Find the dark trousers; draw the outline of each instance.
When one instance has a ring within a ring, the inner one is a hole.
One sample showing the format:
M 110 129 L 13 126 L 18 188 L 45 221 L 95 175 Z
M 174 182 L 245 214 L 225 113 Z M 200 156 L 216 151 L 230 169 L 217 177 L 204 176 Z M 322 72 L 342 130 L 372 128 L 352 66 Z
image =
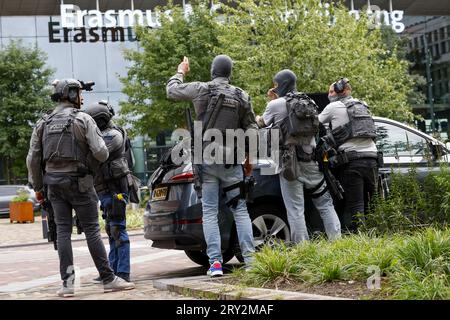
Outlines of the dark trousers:
M 376 190 L 378 175 L 378 169 L 376 160 L 368 158 L 369 159 L 361 159 L 353 160 L 339 168 L 339 179 L 345 192 L 345 207 L 341 222 L 343 230 L 356 231 L 357 227 L 356 221 L 358 213 L 362 214 L 366 214 L 368 211 L 369 202 L 372 198 Z
M 66 282 L 73 275 L 73 255 L 71 242 L 72 226 L 72 208 L 76 213 L 85 234 L 89 251 L 96 267 L 104 283 L 111 282 L 114 278 L 114 274 L 109 265 L 106 252 L 105 247 L 101 239 L 100 226 L 99 227 L 97 204 L 98 199 L 93 189 L 83 193 L 79 191 L 77 178 L 72 178 L 72 183 L 64 185 L 48 185 L 49 199 L 53 206 L 57 228 L 57 237 L 58 253 L 60 261 L 60 269 L 61 279 Z

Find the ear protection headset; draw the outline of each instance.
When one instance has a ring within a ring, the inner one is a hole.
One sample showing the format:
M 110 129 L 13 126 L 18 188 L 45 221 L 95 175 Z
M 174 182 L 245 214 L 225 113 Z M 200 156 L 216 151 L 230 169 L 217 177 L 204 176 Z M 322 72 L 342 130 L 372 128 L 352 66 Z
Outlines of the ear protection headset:
M 340 93 L 341 93 L 345 90 L 345 86 L 349 83 L 349 80 L 346 78 L 341 78 L 333 84 L 334 91 L 339 94 Z

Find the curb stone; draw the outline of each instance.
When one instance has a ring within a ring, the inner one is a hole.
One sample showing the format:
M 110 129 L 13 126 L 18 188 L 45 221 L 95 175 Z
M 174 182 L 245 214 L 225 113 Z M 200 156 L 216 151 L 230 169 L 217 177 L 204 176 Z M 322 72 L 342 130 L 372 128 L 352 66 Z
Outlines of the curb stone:
M 153 280 L 153 286 L 161 290 L 166 290 L 180 294 L 185 296 L 189 296 L 204 299 L 227 300 L 352 300 L 347 298 L 329 296 L 297 292 L 259 288 L 247 287 L 220 283 L 206 276 L 197 276 L 193 277 L 164 279 L 159 279 Z M 226 276 L 222 278 L 225 278 L 230 276 Z

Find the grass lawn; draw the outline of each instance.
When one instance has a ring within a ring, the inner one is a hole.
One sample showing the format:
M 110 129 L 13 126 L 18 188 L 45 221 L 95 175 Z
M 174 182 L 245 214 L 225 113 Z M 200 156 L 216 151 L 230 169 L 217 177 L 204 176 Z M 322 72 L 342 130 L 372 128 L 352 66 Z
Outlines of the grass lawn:
M 318 239 L 293 246 L 278 244 L 273 247 L 265 247 L 255 255 L 255 260 L 249 272 L 238 269 L 234 270 L 232 278 L 226 281 L 242 285 L 298 291 L 359 299 L 450 299 L 450 229 L 440 230 L 430 228 L 410 234 L 400 234 L 380 236 L 361 234 L 346 236 L 339 240 L 332 242 L 322 239 Z

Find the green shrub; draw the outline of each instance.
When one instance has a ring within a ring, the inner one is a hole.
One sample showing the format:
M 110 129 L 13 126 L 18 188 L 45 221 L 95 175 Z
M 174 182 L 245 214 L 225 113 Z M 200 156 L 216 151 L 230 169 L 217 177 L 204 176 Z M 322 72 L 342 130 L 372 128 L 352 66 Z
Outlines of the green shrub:
M 17 195 L 19 196 L 15 196 L 11 201 L 12 202 L 27 202 L 29 198 L 29 196 L 27 195 Z
M 418 229 L 433 226 L 433 227 L 444 228 L 448 226 L 450 221 L 450 171 L 446 165 L 443 165 L 438 173 L 429 172 L 423 183 L 419 182 L 415 167 L 410 168 L 407 175 L 403 175 L 392 170 L 390 176 L 391 180 L 390 191 L 386 199 L 377 194 L 371 202 L 369 214 L 363 215 L 359 215 L 359 220 L 360 230 L 367 232 L 374 232 L 378 234 L 404 232 L 411 232 Z
M 450 299 L 450 229 L 440 230 L 433 228 L 426 228 L 411 235 L 403 233 L 394 235 L 358 234 L 347 236 L 332 242 L 322 239 L 306 242 L 293 246 L 288 246 L 281 244 L 272 247 L 264 246 L 260 252 L 256 253 L 249 273 L 237 270 L 232 273 L 237 281 L 249 285 L 264 286 L 268 285 L 276 286 L 280 283 L 294 283 L 299 282 L 314 285 L 326 282 L 354 280 L 364 284 L 372 274 L 368 267 L 378 267 L 383 278 L 382 289 L 385 298 L 392 299 Z
M 11 202 L 26 202 L 28 201 L 30 197 L 29 193 L 23 190 L 19 190 L 17 194 L 18 195 L 13 198 L 12 198 Z
M 127 209 L 126 214 L 126 218 L 127 230 L 130 230 L 143 229 L 143 221 L 144 209 L 140 208 L 136 210 Z M 101 211 L 99 214 L 99 220 L 100 226 L 103 231 L 105 230 L 105 220 L 101 217 L 102 213 Z

